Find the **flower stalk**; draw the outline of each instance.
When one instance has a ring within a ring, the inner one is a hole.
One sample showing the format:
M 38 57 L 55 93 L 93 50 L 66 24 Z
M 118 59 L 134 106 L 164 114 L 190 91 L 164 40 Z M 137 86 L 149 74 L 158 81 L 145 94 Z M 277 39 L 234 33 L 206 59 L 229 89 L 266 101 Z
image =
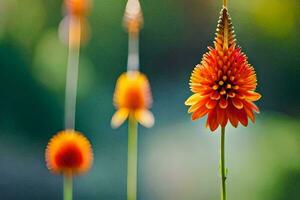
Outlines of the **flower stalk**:
M 225 127 L 222 127 L 221 130 L 221 146 L 220 161 L 221 177 L 221 200 L 226 200 L 226 181 L 227 177 L 225 163 Z
M 65 174 L 64 177 L 64 200 L 72 200 L 73 192 L 73 183 L 72 176 Z
M 68 129 L 75 129 L 75 124 L 76 102 L 77 90 L 78 80 L 78 69 L 79 61 L 80 45 L 80 41 L 79 43 L 81 36 L 81 28 L 80 19 L 76 17 L 71 17 L 69 27 L 69 45 L 68 62 L 66 79 L 65 100 L 65 128 Z
M 81 28 L 80 19 L 76 17 L 71 17 L 69 27 L 69 45 L 68 60 L 66 80 L 65 99 L 65 129 L 75 130 L 75 125 L 76 103 L 78 79 L 78 70 L 79 60 L 80 48 Z M 64 175 L 64 200 L 72 200 L 73 187 L 73 183 L 72 176 Z
M 127 67 L 127 71 L 138 71 L 139 69 L 139 33 L 130 33 L 129 31 L 128 38 L 128 58 Z
M 137 158 L 138 138 L 138 124 L 132 114 L 130 114 L 128 124 L 128 161 L 127 166 L 128 164 L 127 173 L 127 200 L 136 200 L 137 198 Z

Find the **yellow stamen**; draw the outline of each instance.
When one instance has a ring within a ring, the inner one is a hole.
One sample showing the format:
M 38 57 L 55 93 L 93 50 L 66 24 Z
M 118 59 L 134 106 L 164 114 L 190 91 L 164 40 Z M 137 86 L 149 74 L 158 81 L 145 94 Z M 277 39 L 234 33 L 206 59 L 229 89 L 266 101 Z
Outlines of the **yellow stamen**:
M 213 90 L 217 90 L 218 89 L 218 85 L 214 85 L 212 88 Z
M 219 85 L 221 86 L 225 84 L 224 83 L 221 79 L 221 81 L 219 81 Z
M 226 90 L 222 89 L 220 92 L 221 95 L 225 95 L 226 94 Z
M 240 86 L 237 85 L 233 86 L 234 91 L 235 90 L 238 90 L 240 88 L 238 87 Z

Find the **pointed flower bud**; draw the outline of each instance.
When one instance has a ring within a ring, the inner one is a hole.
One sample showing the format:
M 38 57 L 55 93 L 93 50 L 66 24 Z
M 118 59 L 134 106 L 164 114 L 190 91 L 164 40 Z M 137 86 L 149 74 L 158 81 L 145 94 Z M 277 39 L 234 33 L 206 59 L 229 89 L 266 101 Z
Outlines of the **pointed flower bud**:
M 220 14 L 220 18 L 218 24 L 214 43 L 214 47 L 209 47 L 209 52 L 204 55 L 201 63 L 196 66 L 193 71 L 190 80 L 190 86 L 191 90 L 194 94 L 188 98 L 185 104 L 190 107 L 188 112 L 192 113 L 192 121 L 207 115 L 208 115 L 206 126 L 212 131 L 216 130 L 219 126 L 224 127 L 227 125 L 228 121 L 236 128 L 240 122 L 243 126 L 248 126 L 248 118 L 255 122 L 254 112 L 259 113 L 259 109 L 253 102 L 258 100 L 262 97 L 259 93 L 255 92 L 257 84 L 256 74 L 254 68 L 248 63 L 246 55 L 237 46 L 233 26 L 227 8 L 223 7 Z
M 143 25 L 143 16 L 141 6 L 139 0 L 128 0 L 125 10 L 125 12 L 123 20 L 124 25 L 128 32 L 131 33 L 135 34 L 139 32 Z

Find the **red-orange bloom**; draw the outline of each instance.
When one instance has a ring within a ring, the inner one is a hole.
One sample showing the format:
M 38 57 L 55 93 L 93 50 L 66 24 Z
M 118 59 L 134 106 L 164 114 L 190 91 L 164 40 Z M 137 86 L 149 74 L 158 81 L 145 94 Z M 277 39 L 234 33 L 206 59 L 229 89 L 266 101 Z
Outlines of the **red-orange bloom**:
M 216 130 L 219 126 L 224 127 L 228 124 L 228 119 L 234 127 L 237 127 L 239 122 L 244 126 L 248 126 L 248 118 L 255 122 L 254 112 L 259 113 L 259 108 L 252 102 L 258 100 L 262 97 L 259 93 L 255 92 L 257 84 L 256 74 L 253 67 L 249 64 L 248 65 L 247 57 L 242 53 L 240 48 L 236 46 L 236 42 L 231 19 L 226 8 L 223 7 L 219 21 L 216 36 L 214 43 L 214 48 L 209 46 L 209 52 L 204 55 L 200 65 L 199 63 L 194 69 L 190 79 L 190 86 L 191 90 L 194 94 L 184 103 L 190 107 L 188 112 L 192 114 L 192 120 L 195 120 L 208 114 L 207 125 L 212 131 Z
M 65 0 L 64 3 L 65 7 L 67 11 L 66 15 L 62 21 L 61 22 L 59 28 L 59 34 L 60 38 L 64 43 L 69 44 L 70 47 L 75 47 L 80 46 L 81 43 L 85 43 L 89 38 L 90 34 L 90 28 L 87 20 L 86 17 L 90 7 L 90 0 Z
M 55 135 L 50 141 L 47 146 L 45 155 L 47 166 L 50 171 L 54 173 L 63 173 L 67 175 L 71 175 L 80 174 L 85 172 L 89 170 L 92 164 L 93 160 L 93 154 L 91 146 L 87 138 L 80 133 L 73 130 L 65 130 L 67 131 L 62 131 Z
M 117 111 L 112 118 L 111 125 L 115 128 L 119 127 L 130 115 L 136 119 L 139 123 L 146 127 L 151 127 L 154 123 L 154 118 L 152 113 L 148 110 L 151 106 L 152 102 L 152 98 L 150 86 L 148 79 L 145 75 L 137 71 L 132 71 L 121 74 L 117 81 L 113 100 L 115 106 L 118 110 Z

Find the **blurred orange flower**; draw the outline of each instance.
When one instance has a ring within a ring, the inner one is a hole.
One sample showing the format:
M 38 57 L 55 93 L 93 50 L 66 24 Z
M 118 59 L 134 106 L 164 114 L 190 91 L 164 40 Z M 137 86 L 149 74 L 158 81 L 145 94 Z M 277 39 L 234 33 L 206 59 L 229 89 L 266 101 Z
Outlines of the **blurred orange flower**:
M 114 99 L 113 99 L 115 107 L 118 109 L 112 118 L 111 123 L 112 127 L 116 128 L 120 126 L 130 115 L 137 121 L 145 127 L 149 127 L 153 126 L 154 122 L 154 118 L 152 113 L 148 110 L 151 106 L 152 102 L 152 98 L 150 86 L 147 77 L 143 74 L 137 71 L 131 71 L 121 74 L 117 81 L 114 95 Z
M 85 17 L 90 7 L 90 0 L 65 0 L 65 4 L 68 14 L 79 17 Z
M 67 11 L 66 15 L 61 22 L 59 26 L 59 36 L 62 41 L 66 44 L 67 44 L 71 47 L 76 47 L 81 46 L 79 45 L 88 41 L 90 36 L 90 27 L 87 18 L 88 11 L 90 10 L 91 5 L 91 1 L 89 0 L 65 0 L 64 5 Z
M 51 139 L 47 146 L 45 155 L 46 159 L 47 166 L 50 171 L 54 173 L 63 173 L 67 175 L 71 175 L 80 174 L 85 172 L 89 170 L 92 164 L 93 160 L 93 154 L 91 146 L 87 138 L 80 133 L 76 131 L 72 130 L 66 130 L 58 133 Z
M 258 100 L 262 97 L 259 93 L 255 92 L 257 84 L 257 78 L 253 67 L 248 63 L 246 55 L 242 53 L 240 48 L 236 46 L 236 42 L 231 19 L 226 8 L 223 7 L 219 21 L 216 36 L 214 43 L 214 48 L 209 46 L 209 52 L 204 55 L 201 63 L 196 66 L 193 71 L 190 80 L 190 86 L 191 90 L 194 94 L 184 103 L 190 107 L 187 112 L 192 113 L 192 120 L 195 120 L 204 116 L 208 115 L 206 126 L 210 128 L 212 132 L 220 126 L 225 127 L 229 121 L 235 127 L 237 127 L 239 122 L 244 126 L 248 126 L 248 118 L 255 122 L 254 112 L 259 113 L 259 108 L 252 102 Z

